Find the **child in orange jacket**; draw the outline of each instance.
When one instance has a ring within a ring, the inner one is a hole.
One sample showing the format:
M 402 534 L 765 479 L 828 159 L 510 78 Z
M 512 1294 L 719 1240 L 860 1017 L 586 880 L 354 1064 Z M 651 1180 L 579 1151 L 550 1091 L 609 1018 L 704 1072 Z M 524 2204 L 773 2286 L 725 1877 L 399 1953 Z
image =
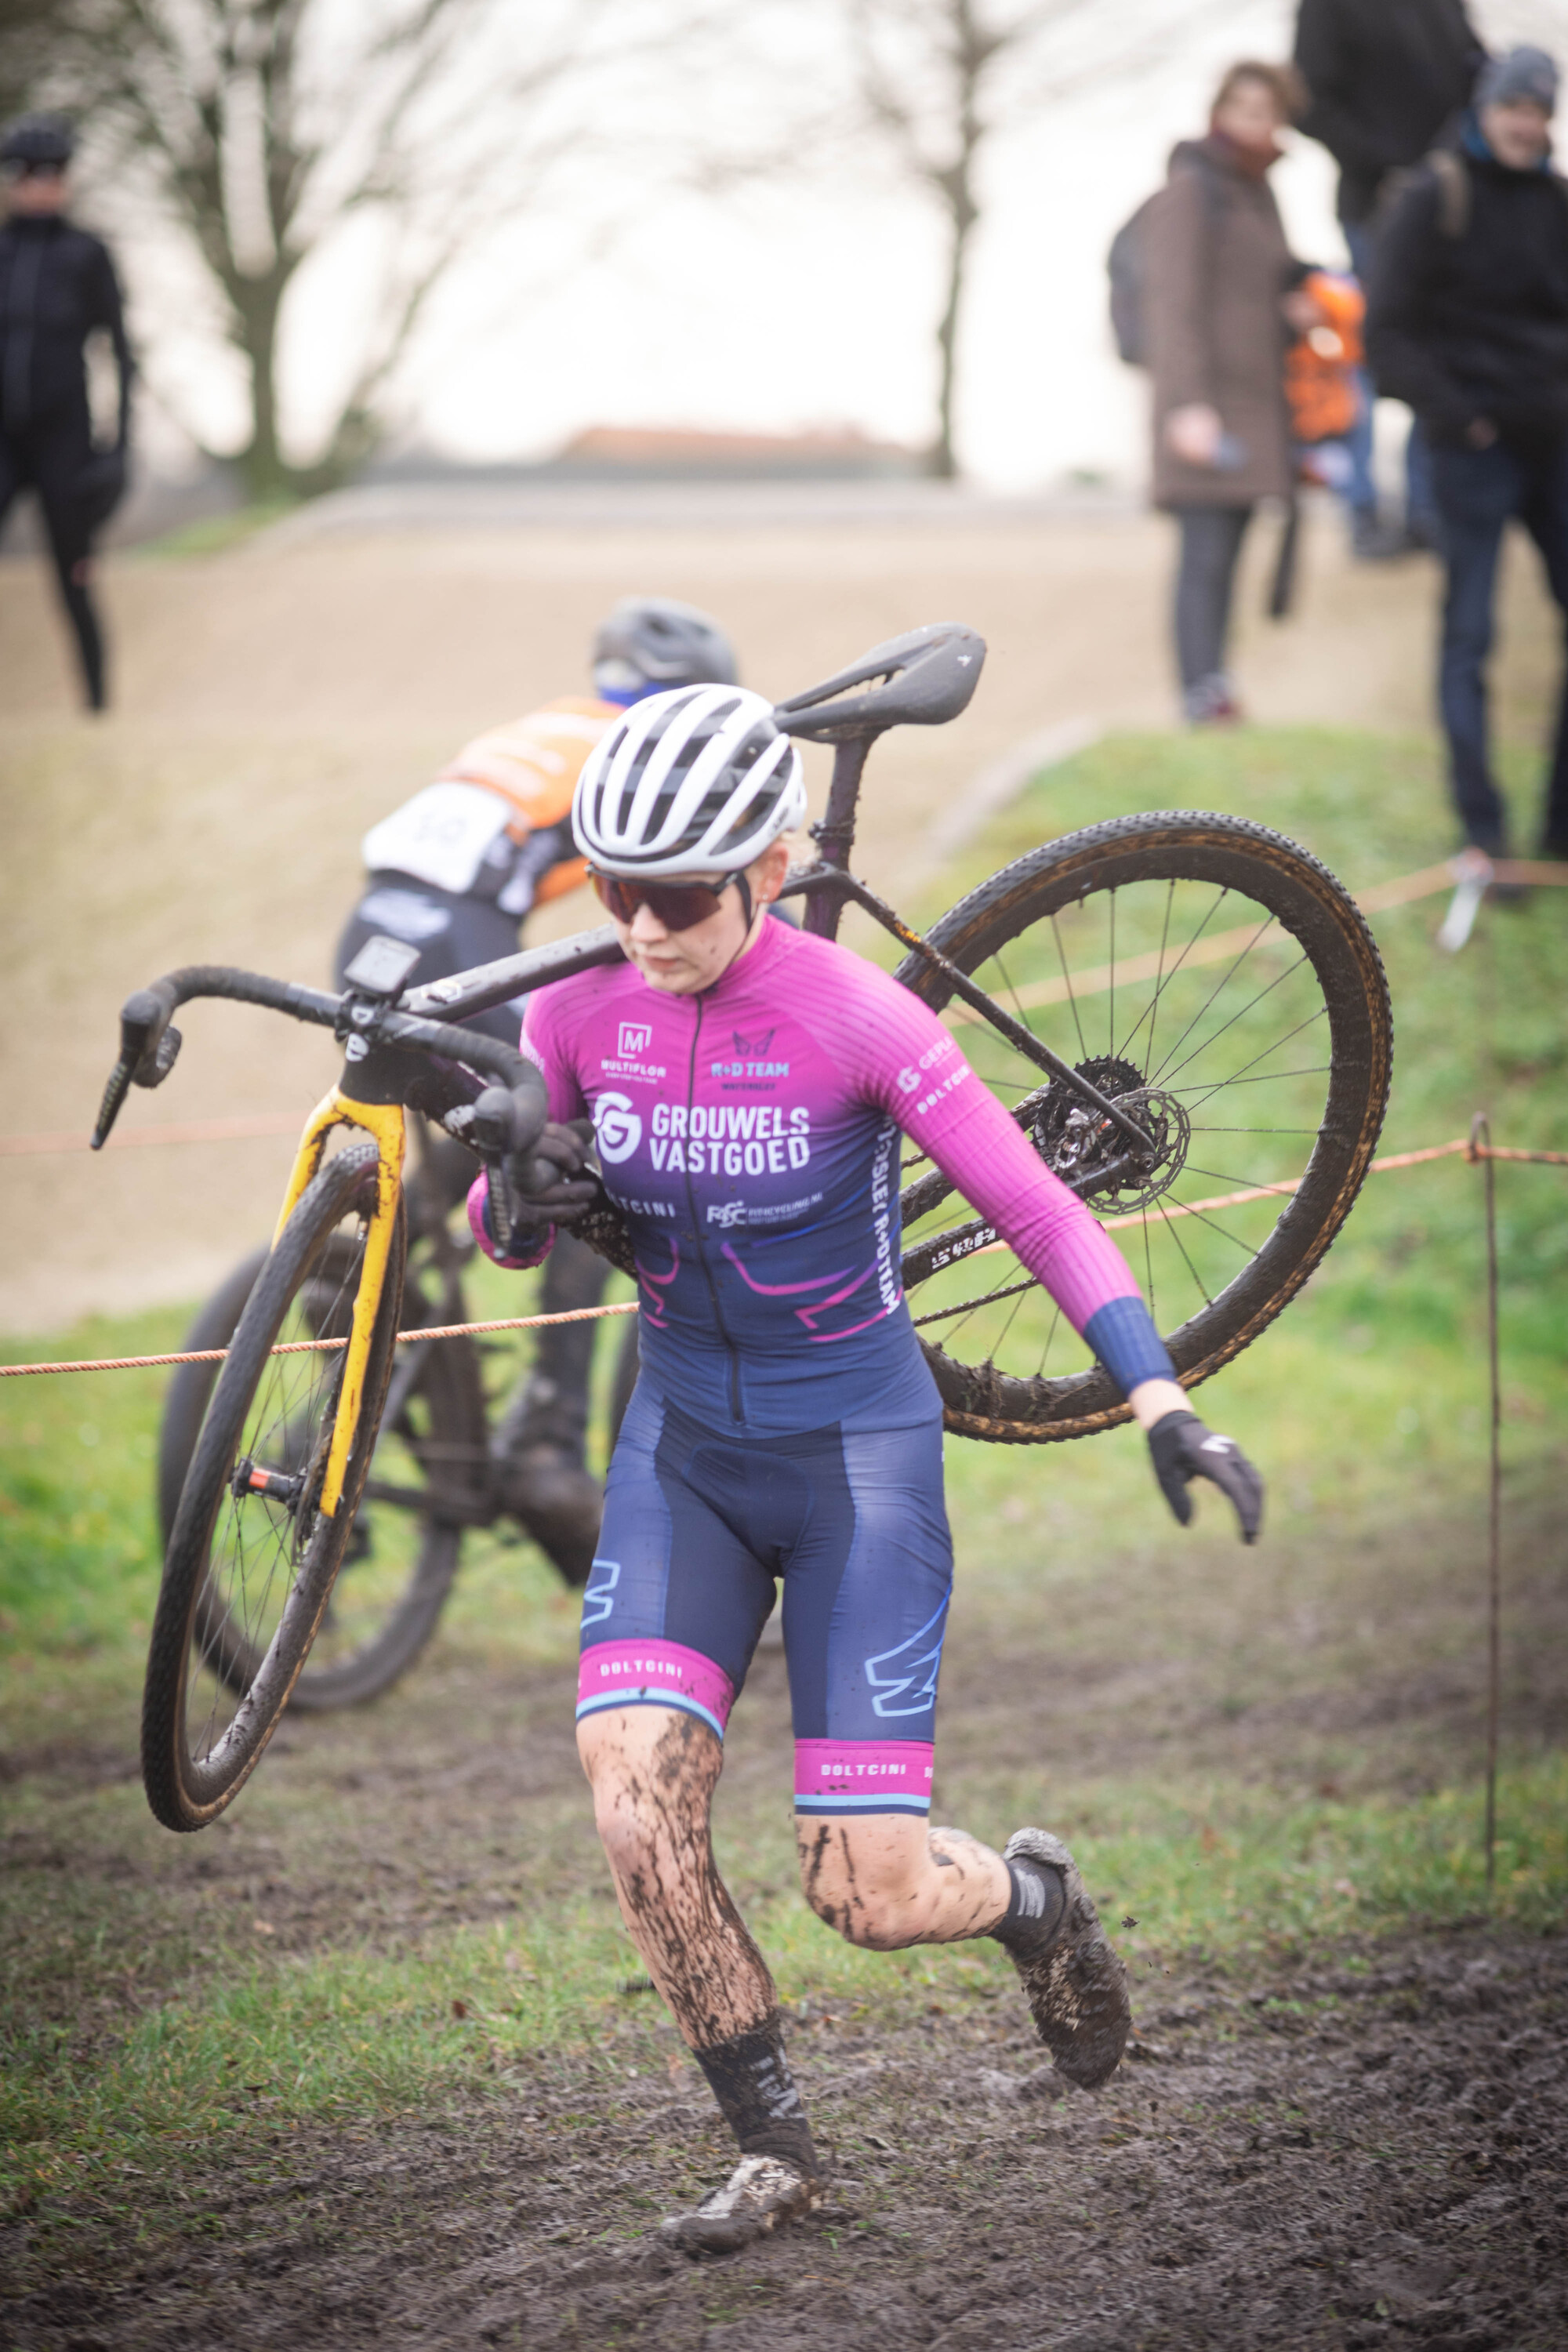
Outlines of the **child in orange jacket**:
M 1357 421 L 1360 397 L 1355 372 L 1362 365 L 1364 299 L 1353 278 L 1338 273 L 1304 266 L 1297 283 L 1285 298 L 1285 318 L 1296 332 L 1285 359 L 1285 388 L 1295 436 L 1300 478 L 1342 492 L 1348 487 L 1352 463 L 1347 441 Z

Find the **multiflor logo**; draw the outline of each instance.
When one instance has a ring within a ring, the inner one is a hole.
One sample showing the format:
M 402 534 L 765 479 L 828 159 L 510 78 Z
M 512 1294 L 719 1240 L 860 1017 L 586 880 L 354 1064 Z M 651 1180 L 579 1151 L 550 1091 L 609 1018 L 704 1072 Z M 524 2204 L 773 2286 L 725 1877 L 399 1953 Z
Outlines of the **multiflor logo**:
M 643 1054 L 651 1043 L 652 1032 L 650 1024 L 623 1021 L 619 1025 L 618 1051 L 621 1056 L 634 1059 Z
M 642 1121 L 627 1096 L 608 1090 L 599 1096 L 594 1112 L 597 1147 L 603 1160 L 612 1165 L 625 1160 L 636 1151 L 642 1136 Z

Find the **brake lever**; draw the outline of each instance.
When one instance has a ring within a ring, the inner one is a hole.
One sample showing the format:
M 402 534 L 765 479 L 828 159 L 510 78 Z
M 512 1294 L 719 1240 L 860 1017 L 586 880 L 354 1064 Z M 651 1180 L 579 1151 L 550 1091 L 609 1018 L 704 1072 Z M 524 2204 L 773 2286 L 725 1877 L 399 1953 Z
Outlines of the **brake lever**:
M 89 1148 L 102 1150 L 132 1085 L 150 1089 L 160 1086 L 173 1070 L 183 1043 L 183 1034 L 165 1019 L 159 1026 L 163 1006 L 151 991 L 141 991 L 128 1000 L 121 1014 L 121 1053 L 104 1091 Z
M 525 1095 L 491 1085 L 473 1101 L 457 1106 L 440 1122 L 447 1132 L 479 1155 L 487 1170 L 491 1226 L 501 1256 L 511 1256 L 515 1223 L 510 1212 L 510 1188 L 506 1162 L 520 1159 L 519 1128 L 532 1128 L 528 1142 L 535 1140 L 544 1122 L 542 1099 L 531 1087 Z M 524 1196 L 552 1182 L 556 1172 L 552 1162 L 532 1157 L 519 1169 L 517 1181 Z

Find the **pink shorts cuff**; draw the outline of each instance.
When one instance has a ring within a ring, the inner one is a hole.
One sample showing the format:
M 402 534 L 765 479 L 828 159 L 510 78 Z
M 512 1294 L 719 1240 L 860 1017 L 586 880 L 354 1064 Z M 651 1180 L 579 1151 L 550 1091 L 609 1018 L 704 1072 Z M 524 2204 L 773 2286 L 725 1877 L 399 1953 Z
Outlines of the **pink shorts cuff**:
M 595 1644 L 581 1653 L 576 1717 L 611 1707 L 647 1705 L 669 1707 L 693 1714 L 722 1738 L 734 1697 L 734 1686 L 721 1667 L 700 1653 L 662 1638 L 620 1640 Z
M 933 1742 L 902 1741 L 804 1739 L 795 1742 L 795 1811 L 806 1814 L 848 1814 L 879 1812 L 929 1813 L 934 1759 Z

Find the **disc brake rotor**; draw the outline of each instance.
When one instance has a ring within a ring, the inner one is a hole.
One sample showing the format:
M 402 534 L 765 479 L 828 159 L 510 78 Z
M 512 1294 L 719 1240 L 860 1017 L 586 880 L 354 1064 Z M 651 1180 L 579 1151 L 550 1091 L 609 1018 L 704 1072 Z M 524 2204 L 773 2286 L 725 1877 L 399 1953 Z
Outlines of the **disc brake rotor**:
M 1150 1139 L 1150 1151 L 1137 1151 L 1119 1127 L 1058 1078 L 1044 1091 L 1030 1128 L 1036 1146 L 1053 1172 L 1107 1208 L 1130 1213 L 1152 1202 L 1171 1189 L 1184 1164 L 1190 1139 L 1190 1121 L 1184 1107 L 1173 1094 L 1144 1085 L 1142 1074 L 1133 1064 L 1114 1056 L 1096 1056 L 1077 1064 L 1075 1071 L 1129 1113 Z M 1110 1172 L 1131 1156 L 1130 1165 Z

